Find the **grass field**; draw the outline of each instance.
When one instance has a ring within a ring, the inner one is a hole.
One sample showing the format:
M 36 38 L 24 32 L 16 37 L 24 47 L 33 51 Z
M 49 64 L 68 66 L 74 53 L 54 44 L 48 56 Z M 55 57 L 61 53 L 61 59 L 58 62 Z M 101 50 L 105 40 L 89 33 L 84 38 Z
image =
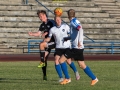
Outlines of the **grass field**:
M 48 81 L 43 81 L 42 79 L 42 75 L 41 68 L 37 68 L 38 63 L 39 63 L 38 61 L 20 62 L 0 62 L 0 90 L 120 90 L 120 61 L 116 61 L 112 60 L 114 61 L 86 61 L 86 64 L 90 67 L 97 77 L 98 77 L 99 81 L 95 86 L 90 86 L 91 79 L 80 69 L 79 68 L 76 62 L 75 63 L 76 66 L 78 70 L 81 75 L 81 79 L 78 81 L 75 80 L 75 77 L 73 72 L 68 65 L 69 72 L 72 80 L 72 82 L 66 85 L 61 85 L 58 83 L 58 79 L 59 79 L 54 67 L 54 63 L 53 61 L 49 61 L 48 64 L 48 70 L 47 68 L 48 76 Z

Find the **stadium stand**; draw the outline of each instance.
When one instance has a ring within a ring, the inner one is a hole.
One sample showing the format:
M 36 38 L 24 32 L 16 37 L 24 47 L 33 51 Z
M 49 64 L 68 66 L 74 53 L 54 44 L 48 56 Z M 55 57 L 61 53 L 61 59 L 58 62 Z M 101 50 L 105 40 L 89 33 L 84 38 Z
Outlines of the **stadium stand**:
M 119 29 L 120 31 L 120 1 L 118 0 L 64 0 L 59 1 L 55 0 L 37 0 L 48 8 L 53 11 L 56 7 L 60 7 L 63 8 L 64 12 L 62 17 L 64 21 L 68 23 L 69 21 L 68 22 L 66 11 L 71 8 L 75 9 L 77 11 L 76 15 L 81 22 L 83 26 L 85 35 L 86 35 L 90 38 L 98 42 L 107 42 L 105 41 L 113 42 L 119 42 L 120 34 Z M 28 31 L 37 31 L 41 22 L 40 21 L 36 14 L 36 11 L 40 9 L 42 9 L 46 10 L 45 8 L 36 2 L 36 0 L 0 0 L 0 54 L 19 54 L 28 53 L 28 40 L 39 40 L 42 38 L 38 37 L 34 37 L 28 36 Z M 87 45 L 86 43 L 87 50 L 89 51 L 94 48 L 92 45 L 94 45 L 94 43 L 90 43 Z M 52 13 L 48 12 L 48 14 L 49 18 L 53 18 L 55 16 Z M 117 46 L 117 50 L 120 50 L 118 46 L 120 46 L 120 44 L 118 43 L 114 45 Z M 101 49 L 103 51 L 107 49 L 105 48 L 106 49 L 101 48 L 103 49 L 97 47 L 95 50 Z M 112 46 L 112 43 L 109 44 L 102 46 Z M 85 37 L 85 41 L 89 41 L 89 39 Z M 100 46 L 101 44 L 102 43 L 97 43 L 99 44 L 94 46 Z M 110 48 L 111 50 L 111 47 L 107 47 Z M 92 47 L 90 47 L 91 44 Z M 116 52 L 119 53 L 120 53 L 120 52 Z

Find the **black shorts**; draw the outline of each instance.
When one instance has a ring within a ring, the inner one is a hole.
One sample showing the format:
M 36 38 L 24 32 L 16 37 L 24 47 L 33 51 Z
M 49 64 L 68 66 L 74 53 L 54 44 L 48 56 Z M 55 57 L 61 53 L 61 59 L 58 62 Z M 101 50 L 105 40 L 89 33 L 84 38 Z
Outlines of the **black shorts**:
M 54 57 L 55 55 L 62 56 L 67 50 L 68 49 L 70 48 L 65 49 L 67 48 L 64 49 L 60 48 L 56 48 L 55 50 Z
M 56 45 L 55 42 L 49 42 L 47 43 L 48 47 L 44 50 L 47 51 L 50 53 L 51 49 L 54 49 Z
M 77 60 L 82 61 L 84 61 L 84 57 L 83 53 L 84 49 L 76 49 L 75 48 L 71 49 L 66 50 L 65 54 L 64 52 L 64 55 L 67 59 L 72 58 L 74 58 L 72 59 L 79 61 Z

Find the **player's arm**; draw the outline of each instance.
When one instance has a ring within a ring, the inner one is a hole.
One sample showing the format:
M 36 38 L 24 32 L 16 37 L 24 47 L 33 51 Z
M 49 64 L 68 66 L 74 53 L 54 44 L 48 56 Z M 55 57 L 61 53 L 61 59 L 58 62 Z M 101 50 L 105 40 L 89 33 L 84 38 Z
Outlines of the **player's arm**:
M 65 37 L 63 38 L 64 40 L 62 41 L 66 41 L 71 39 L 70 34 L 70 28 L 67 24 L 66 28 L 67 32 L 66 32 L 68 36 L 69 37 Z
M 83 30 L 80 30 L 82 27 L 79 21 L 75 18 L 76 19 L 73 19 L 72 23 L 71 23 L 74 28 L 76 28 L 76 30 L 78 30 L 79 39 L 78 40 L 78 47 L 80 47 L 82 42 L 84 41 L 82 41 L 83 39 Z
M 49 42 L 51 39 L 51 37 L 48 37 L 44 39 L 44 42 Z
M 45 42 L 49 42 L 51 40 L 52 34 L 52 29 L 50 29 L 48 37 L 44 39 Z
M 39 32 L 28 32 L 29 36 L 36 36 L 36 37 L 41 35 L 41 31 L 37 31 Z
M 82 28 L 80 23 L 77 19 L 76 21 L 76 18 L 74 18 L 71 23 L 74 28 L 76 28 L 77 31 L 78 29 L 78 31 Z
M 46 32 L 42 34 L 43 39 L 48 33 L 49 32 Z

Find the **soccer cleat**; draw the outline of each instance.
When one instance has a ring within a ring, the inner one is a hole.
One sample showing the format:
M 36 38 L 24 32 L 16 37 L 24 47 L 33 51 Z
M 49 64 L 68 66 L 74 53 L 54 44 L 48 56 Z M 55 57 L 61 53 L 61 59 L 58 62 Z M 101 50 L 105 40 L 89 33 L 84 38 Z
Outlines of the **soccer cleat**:
M 41 62 L 40 63 L 38 66 L 40 68 L 44 67 L 45 65 L 45 63 Z
M 43 76 L 43 80 L 46 81 L 47 81 L 47 76 Z
M 63 85 L 67 84 L 71 82 L 71 79 L 65 79 L 59 84 Z
M 79 71 L 75 72 L 76 81 L 77 80 L 81 79 L 80 78 L 80 76 L 78 72 Z
M 65 78 L 60 78 L 59 81 L 60 84 L 64 79 Z
M 96 79 L 91 81 L 91 84 L 92 86 L 95 85 L 98 81 L 97 77 Z

